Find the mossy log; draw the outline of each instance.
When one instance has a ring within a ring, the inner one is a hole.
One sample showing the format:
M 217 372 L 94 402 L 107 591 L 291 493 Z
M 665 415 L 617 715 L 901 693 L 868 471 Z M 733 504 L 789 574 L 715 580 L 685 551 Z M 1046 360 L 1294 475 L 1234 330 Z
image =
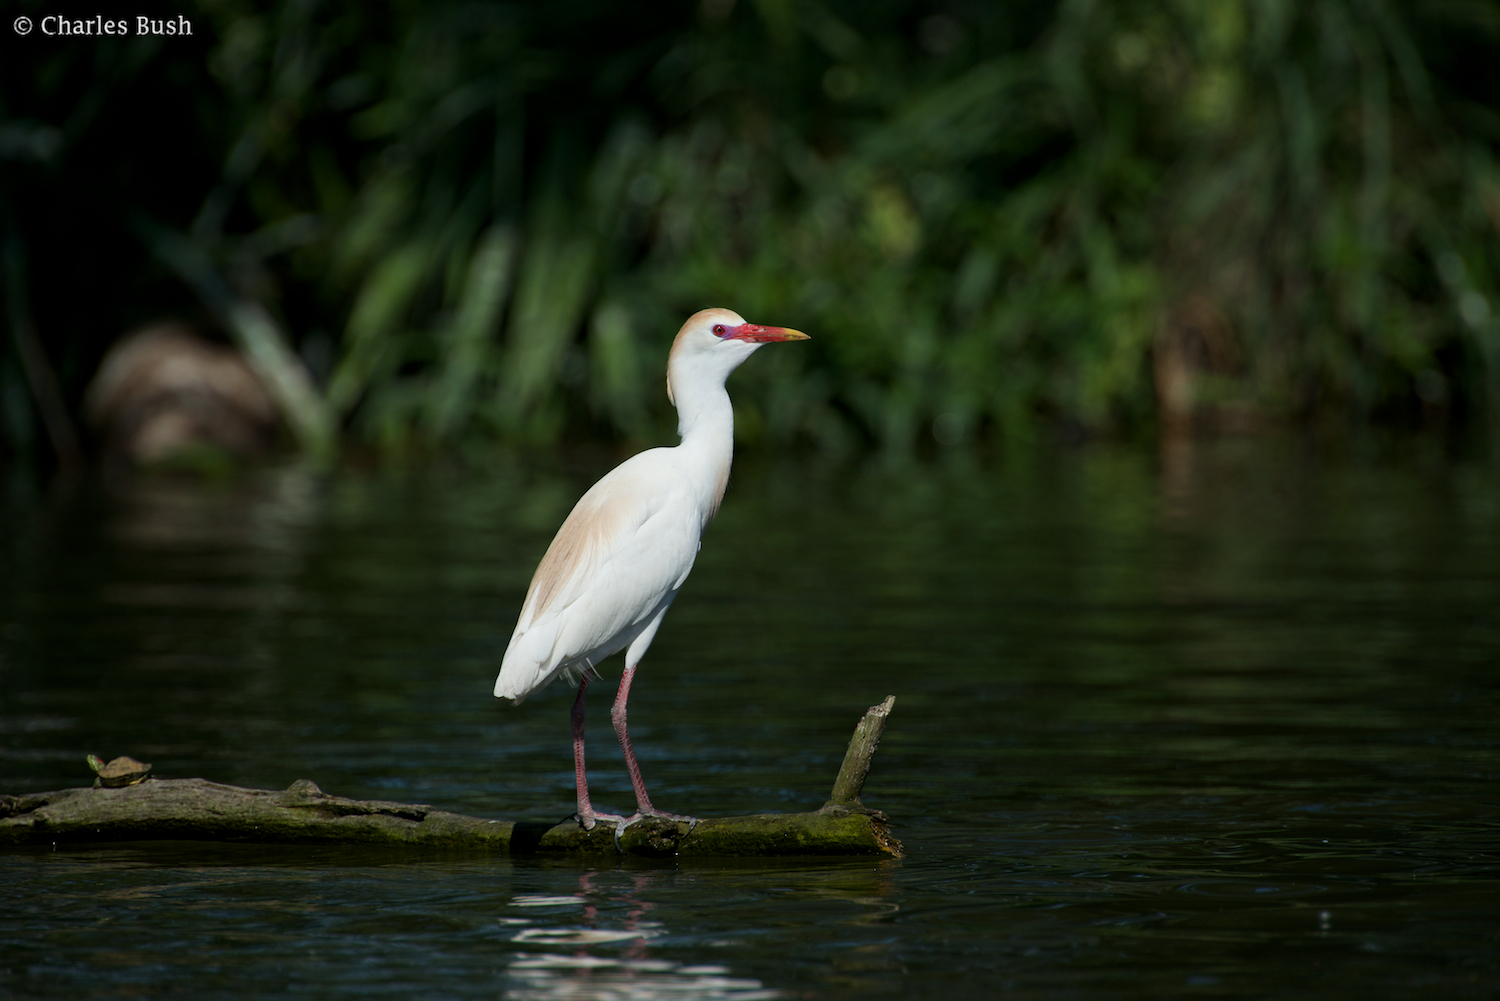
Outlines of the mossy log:
M 264 843 L 341 844 L 528 854 L 557 853 L 659 856 L 901 855 L 901 846 L 890 834 L 885 814 L 860 806 L 857 796 L 893 698 L 869 711 L 856 732 L 829 803 L 815 812 L 702 819 L 695 826 L 651 817 L 631 825 L 618 835 L 608 822 L 586 831 L 572 818 L 558 825 L 468 817 L 417 804 L 356 800 L 329 795 L 309 780 L 300 780 L 284 791 L 249 789 L 200 779 L 151 779 L 120 788 L 78 788 L 28 795 L 0 795 L 0 846 L 95 843 L 169 839 Z

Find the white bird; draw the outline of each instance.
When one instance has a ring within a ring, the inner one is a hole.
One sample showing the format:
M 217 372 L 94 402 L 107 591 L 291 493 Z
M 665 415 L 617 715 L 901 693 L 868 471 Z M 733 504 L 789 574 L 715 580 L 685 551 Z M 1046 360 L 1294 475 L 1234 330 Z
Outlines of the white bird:
M 619 830 L 645 816 L 692 821 L 652 807 L 627 730 L 626 703 L 634 675 L 666 612 L 692 569 L 702 533 L 717 512 L 728 482 L 733 450 L 733 410 L 725 385 L 728 375 L 765 342 L 809 339 L 802 331 L 751 324 L 730 310 L 714 308 L 695 312 L 680 329 L 670 350 L 667 369 L 667 394 L 679 413 L 680 444 L 640 452 L 601 478 L 576 504 L 545 553 L 533 577 L 494 688 L 494 695 L 519 702 L 563 675 L 579 683 L 571 714 L 579 822 L 589 830 L 600 820 L 613 821 Z M 611 714 L 637 800 L 637 813 L 630 818 L 595 812 L 589 798 L 584 759 L 585 692 L 599 662 L 624 648 L 627 662 Z

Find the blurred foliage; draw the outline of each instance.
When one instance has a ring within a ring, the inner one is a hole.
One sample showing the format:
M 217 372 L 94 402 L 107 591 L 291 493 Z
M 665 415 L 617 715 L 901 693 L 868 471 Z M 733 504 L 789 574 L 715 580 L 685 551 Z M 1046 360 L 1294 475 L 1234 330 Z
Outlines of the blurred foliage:
M 809 331 L 812 343 L 765 354 L 734 379 L 741 437 L 803 438 L 830 449 L 1030 436 L 1043 423 L 1105 431 L 1206 414 L 1245 420 L 1493 415 L 1500 406 L 1500 163 L 1499 6 L 1465 0 L 1399 5 L 1381 0 L 1062 0 L 1056 3 L 734 0 L 638 5 L 197 0 L 193 39 L 7 39 L 0 131 L 0 210 L 8 238 L 24 246 L 32 312 L 74 400 L 106 344 L 140 318 L 201 308 L 150 227 L 176 232 L 246 300 L 266 309 L 310 366 L 343 433 L 397 452 L 464 441 L 548 442 L 564 437 L 661 438 L 673 424 L 660 377 L 667 344 L 685 315 L 708 304 Z M 14 352 L 0 355 L 0 419 L 16 449 L 36 436 Z

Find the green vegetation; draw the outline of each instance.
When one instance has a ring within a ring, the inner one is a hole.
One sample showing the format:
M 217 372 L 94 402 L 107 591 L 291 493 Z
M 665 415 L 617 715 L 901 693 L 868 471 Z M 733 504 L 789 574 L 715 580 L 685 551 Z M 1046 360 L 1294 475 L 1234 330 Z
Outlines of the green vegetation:
M 395 452 L 487 441 L 534 443 L 609 436 L 659 440 L 673 424 L 660 379 L 666 344 L 688 312 L 709 304 L 811 332 L 814 340 L 735 377 L 741 436 L 807 440 L 828 449 L 1026 437 L 1050 422 L 1096 431 L 1203 420 L 1476 418 L 1500 410 L 1500 113 L 1500 6 L 1461 0 L 1399 5 L 1381 0 L 1119 0 L 1028 4 L 703 0 L 698 4 L 280 3 L 198 0 L 192 39 L 6 39 L 0 183 L 12 329 L 36 327 L 72 411 L 104 347 L 131 324 L 164 313 L 201 314 L 284 375 L 298 351 L 316 377 L 277 390 L 297 439 L 318 450 L 339 434 Z M 41 447 L 19 336 L 0 353 L 0 423 L 14 452 Z

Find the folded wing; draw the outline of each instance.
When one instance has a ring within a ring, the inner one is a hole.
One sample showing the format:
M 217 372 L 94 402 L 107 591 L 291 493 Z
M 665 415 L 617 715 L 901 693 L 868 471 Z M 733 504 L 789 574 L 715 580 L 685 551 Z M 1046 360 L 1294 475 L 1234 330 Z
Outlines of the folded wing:
M 533 578 L 495 685 L 495 695 L 519 701 L 564 674 L 576 675 L 629 644 L 665 609 L 685 580 L 698 549 L 700 526 L 692 496 L 673 474 L 671 449 L 654 449 L 635 456 L 603 478 L 580 499 L 552 541 Z

